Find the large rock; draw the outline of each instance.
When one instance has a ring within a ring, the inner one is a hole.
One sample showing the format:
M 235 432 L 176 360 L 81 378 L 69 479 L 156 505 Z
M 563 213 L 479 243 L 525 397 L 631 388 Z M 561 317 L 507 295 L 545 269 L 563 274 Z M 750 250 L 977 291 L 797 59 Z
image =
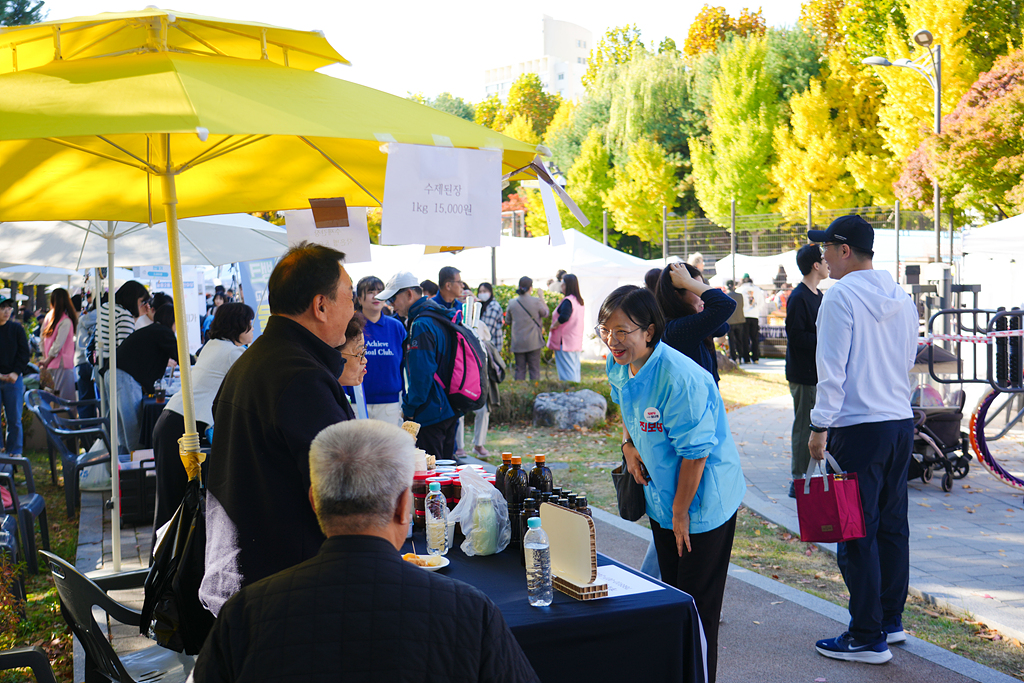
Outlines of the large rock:
M 606 419 L 607 404 L 605 398 L 598 393 L 588 389 L 573 392 L 557 393 L 542 393 L 536 397 L 533 407 L 533 426 L 555 426 L 562 429 L 572 429 L 577 426 L 590 428 Z

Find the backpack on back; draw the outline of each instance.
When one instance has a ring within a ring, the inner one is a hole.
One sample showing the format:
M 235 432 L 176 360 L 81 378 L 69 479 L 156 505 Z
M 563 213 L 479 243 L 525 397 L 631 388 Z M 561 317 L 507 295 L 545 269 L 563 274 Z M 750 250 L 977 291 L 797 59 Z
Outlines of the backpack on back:
M 462 413 L 478 410 L 486 404 L 487 392 L 487 356 L 479 339 L 467 328 L 460 324 L 455 323 L 443 313 L 429 309 L 420 314 L 438 322 L 447 332 L 450 343 L 450 358 L 444 367 L 440 367 L 438 373 L 434 377 L 445 389 L 450 405 L 454 411 Z

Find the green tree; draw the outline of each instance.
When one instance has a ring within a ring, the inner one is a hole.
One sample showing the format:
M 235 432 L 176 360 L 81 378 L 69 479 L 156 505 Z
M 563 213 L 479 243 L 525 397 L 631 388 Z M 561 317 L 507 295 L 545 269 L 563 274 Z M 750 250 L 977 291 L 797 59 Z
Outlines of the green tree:
M 529 119 L 533 124 L 536 135 L 542 137 L 558 109 L 563 99 L 557 94 L 550 94 L 544 91 L 539 75 L 535 73 L 523 73 L 514 81 L 510 87 L 508 95 L 499 117 L 506 124 L 510 124 L 515 117 L 523 117 Z
M 433 108 L 469 121 L 474 121 L 475 117 L 475 109 L 472 104 L 459 97 L 455 96 L 448 92 L 443 92 L 427 104 Z
M 551 149 L 554 161 L 561 168 L 570 168 L 578 155 L 583 141 L 592 129 L 596 127 L 603 132 L 608 122 L 611 103 L 611 88 L 609 84 L 615 80 L 602 78 L 602 86 L 589 92 L 573 108 L 571 114 L 566 112 L 567 123 L 560 123 L 556 128 L 554 119 L 545 135 L 545 144 Z
M 609 29 L 592 51 L 587 63 L 587 69 L 582 78 L 582 83 L 588 91 L 601 80 L 602 73 L 618 65 L 627 63 L 646 50 L 642 42 L 640 29 L 635 24 Z
M 659 45 L 658 48 L 658 54 L 671 53 L 677 55 L 681 54 L 674 39 L 670 37 L 665 37 Z
M 36 23 L 43 21 L 47 14 L 43 9 L 44 4 L 43 0 L 31 1 L 33 0 L 0 0 L 0 26 L 15 26 Z
M 802 5 L 798 24 L 808 31 L 818 36 L 823 44 L 825 52 L 829 53 L 843 42 L 843 36 L 839 29 L 838 25 L 840 14 L 845 5 L 845 0 L 805 0 Z
M 576 102 L 572 100 L 563 100 L 548 127 L 543 138 L 543 142 L 552 152 L 552 161 L 561 168 L 570 168 L 575 157 L 569 157 L 566 153 L 569 147 L 565 142 L 570 137 L 574 135 L 574 118 L 577 108 Z
M 499 120 L 499 116 L 503 106 L 501 101 L 497 94 L 493 94 L 476 106 L 475 123 L 497 130 L 497 126 L 503 126 L 504 122 Z
M 690 57 L 714 51 L 720 42 L 724 40 L 730 35 L 745 37 L 749 35 L 763 35 L 767 29 L 761 8 L 752 13 L 747 7 L 742 9 L 739 17 L 733 19 L 724 7 L 705 4 L 690 25 L 683 52 Z
M 988 219 L 1001 219 L 1024 212 L 1024 50 L 1018 50 L 998 60 L 989 72 L 982 74 L 943 123 L 943 133 L 937 137 L 933 135 L 911 156 L 896 188 L 897 196 L 917 208 L 930 209 L 932 200 L 932 179 L 937 174 L 945 198 L 952 198 L 959 208 L 978 213 Z
M 689 138 L 707 134 L 706 118 L 695 106 L 692 96 L 692 77 L 686 62 L 679 53 L 665 52 L 640 57 L 621 67 L 611 85 L 611 103 L 605 136 L 615 165 L 625 163 L 630 146 L 642 138 L 650 139 L 664 149 L 677 163 L 677 175 L 682 184 L 682 194 L 678 204 L 684 212 L 698 208 L 692 189 Z
M 603 227 L 604 197 L 614 186 L 608 151 L 604 144 L 600 131 L 595 127 L 588 134 L 581 147 L 580 153 L 567 173 L 567 191 L 590 222 L 587 227 L 580 227 L 575 218 L 569 223 L 562 223 L 581 229 L 584 233 L 597 240 L 603 240 Z M 610 220 L 609 229 L 610 234 L 613 226 Z
M 998 57 L 1021 47 L 1024 42 L 1022 34 L 1022 22 L 1024 22 L 1024 0 L 973 0 L 965 12 L 964 21 L 972 27 L 966 38 L 970 53 L 980 60 L 980 69 L 987 69 Z
M 806 195 L 812 192 L 815 211 L 867 205 L 878 199 L 875 188 L 866 186 L 853 171 L 870 158 L 887 158 L 877 127 L 880 87 L 864 70 L 850 62 L 843 47 L 839 45 L 829 58 L 829 68 L 819 77 L 811 80 L 809 89 L 792 97 L 789 103 L 792 112 L 788 126 L 781 123 L 775 130 L 774 145 L 777 159 L 770 175 L 779 200 L 773 209 L 795 220 L 806 216 Z
M 780 115 L 779 89 L 776 76 L 766 65 L 769 41 L 761 36 L 731 41 L 721 57 L 720 71 L 712 86 L 711 133 L 706 141 L 691 138 L 690 147 L 696 195 L 702 209 L 710 216 L 720 222 L 729 215 L 731 198 L 736 197 L 738 213 L 765 213 L 769 209 L 773 188 L 768 175 L 774 162 L 773 133 Z
M 613 174 L 615 185 L 605 194 L 604 201 L 615 222 L 618 232 L 636 236 L 646 242 L 660 241 L 662 233 L 662 211 L 664 206 L 670 210 L 674 208 L 678 194 L 678 181 L 675 175 L 675 166 L 663 149 L 655 143 L 646 139 L 640 139 L 629 148 L 629 161 L 622 167 L 616 168 Z
M 844 37 L 844 44 L 851 59 L 858 62 L 869 56 L 886 54 L 886 31 L 891 23 L 900 34 L 907 34 L 906 0 L 846 0 L 837 20 L 838 33 Z
M 503 128 L 501 132 L 505 135 L 516 139 L 527 144 L 536 145 L 540 143 L 540 138 L 536 131 L 536 126 L 530 118 L 521 114 L 515 116 L 510 123 Z

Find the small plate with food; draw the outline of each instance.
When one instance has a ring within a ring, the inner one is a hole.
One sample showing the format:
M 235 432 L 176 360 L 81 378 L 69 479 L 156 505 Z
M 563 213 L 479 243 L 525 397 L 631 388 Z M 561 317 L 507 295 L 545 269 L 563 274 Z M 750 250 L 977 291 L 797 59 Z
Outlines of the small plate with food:
M 450 563 L 449 559 L 443 556 L 437 555 L 419 555 L 412 553 L 407 553 L 403 555 L 403 559 L 408 562 L 428 571 L 436 571 L 449 565 Z

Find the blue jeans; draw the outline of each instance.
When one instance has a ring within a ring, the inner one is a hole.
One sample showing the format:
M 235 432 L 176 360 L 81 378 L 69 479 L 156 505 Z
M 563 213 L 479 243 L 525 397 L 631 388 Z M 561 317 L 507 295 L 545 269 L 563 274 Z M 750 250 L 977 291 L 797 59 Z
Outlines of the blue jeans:
M 559 350 L 555 350 L 554 355 L 559 379 L 563 381 L 581 382 L 581 352 L 577 351 L 576 352 Z
M 909 574 L 909 538 L 907 474 L 913 443 L 913 420 L 905 419 L 830 428 L 828 432 L 828 448 L 844 471 L 857 473 L 867 537 L 837 544 L 837 562 L 849 591 L 850 633 L 861 642 L 873 642 L 884 637 L 882 627 L 901 617 L 908 592 Z
M 135 379 L 128 373 L 116 368 L 118 435 L 118 445 L 119 461 L 130 461 L 130 452 L 138 449 L 141 430 L 143 392 L 141 387 Z
M 12 383 L 0 383 L 0 398 L 7 423 L 6 436 L 4 440 L 4 448 L 8 454 L 21 456 L 23 452 L 23 439 L 22 416 L 24 389 L 23 375 L 19 375 L 17 380 Z
M 97 398 L 95 386 L 92 379 L 93 367 L 90 363 L 82 363 L 77 366 L 78 375 L 77 380 L 77 388 L 79 400 L 91 400 Z M 93 418 L 97 416 L 97 410 L 95 406 L 83 406 L 78 408 L 78 414 L 79 418 Z

